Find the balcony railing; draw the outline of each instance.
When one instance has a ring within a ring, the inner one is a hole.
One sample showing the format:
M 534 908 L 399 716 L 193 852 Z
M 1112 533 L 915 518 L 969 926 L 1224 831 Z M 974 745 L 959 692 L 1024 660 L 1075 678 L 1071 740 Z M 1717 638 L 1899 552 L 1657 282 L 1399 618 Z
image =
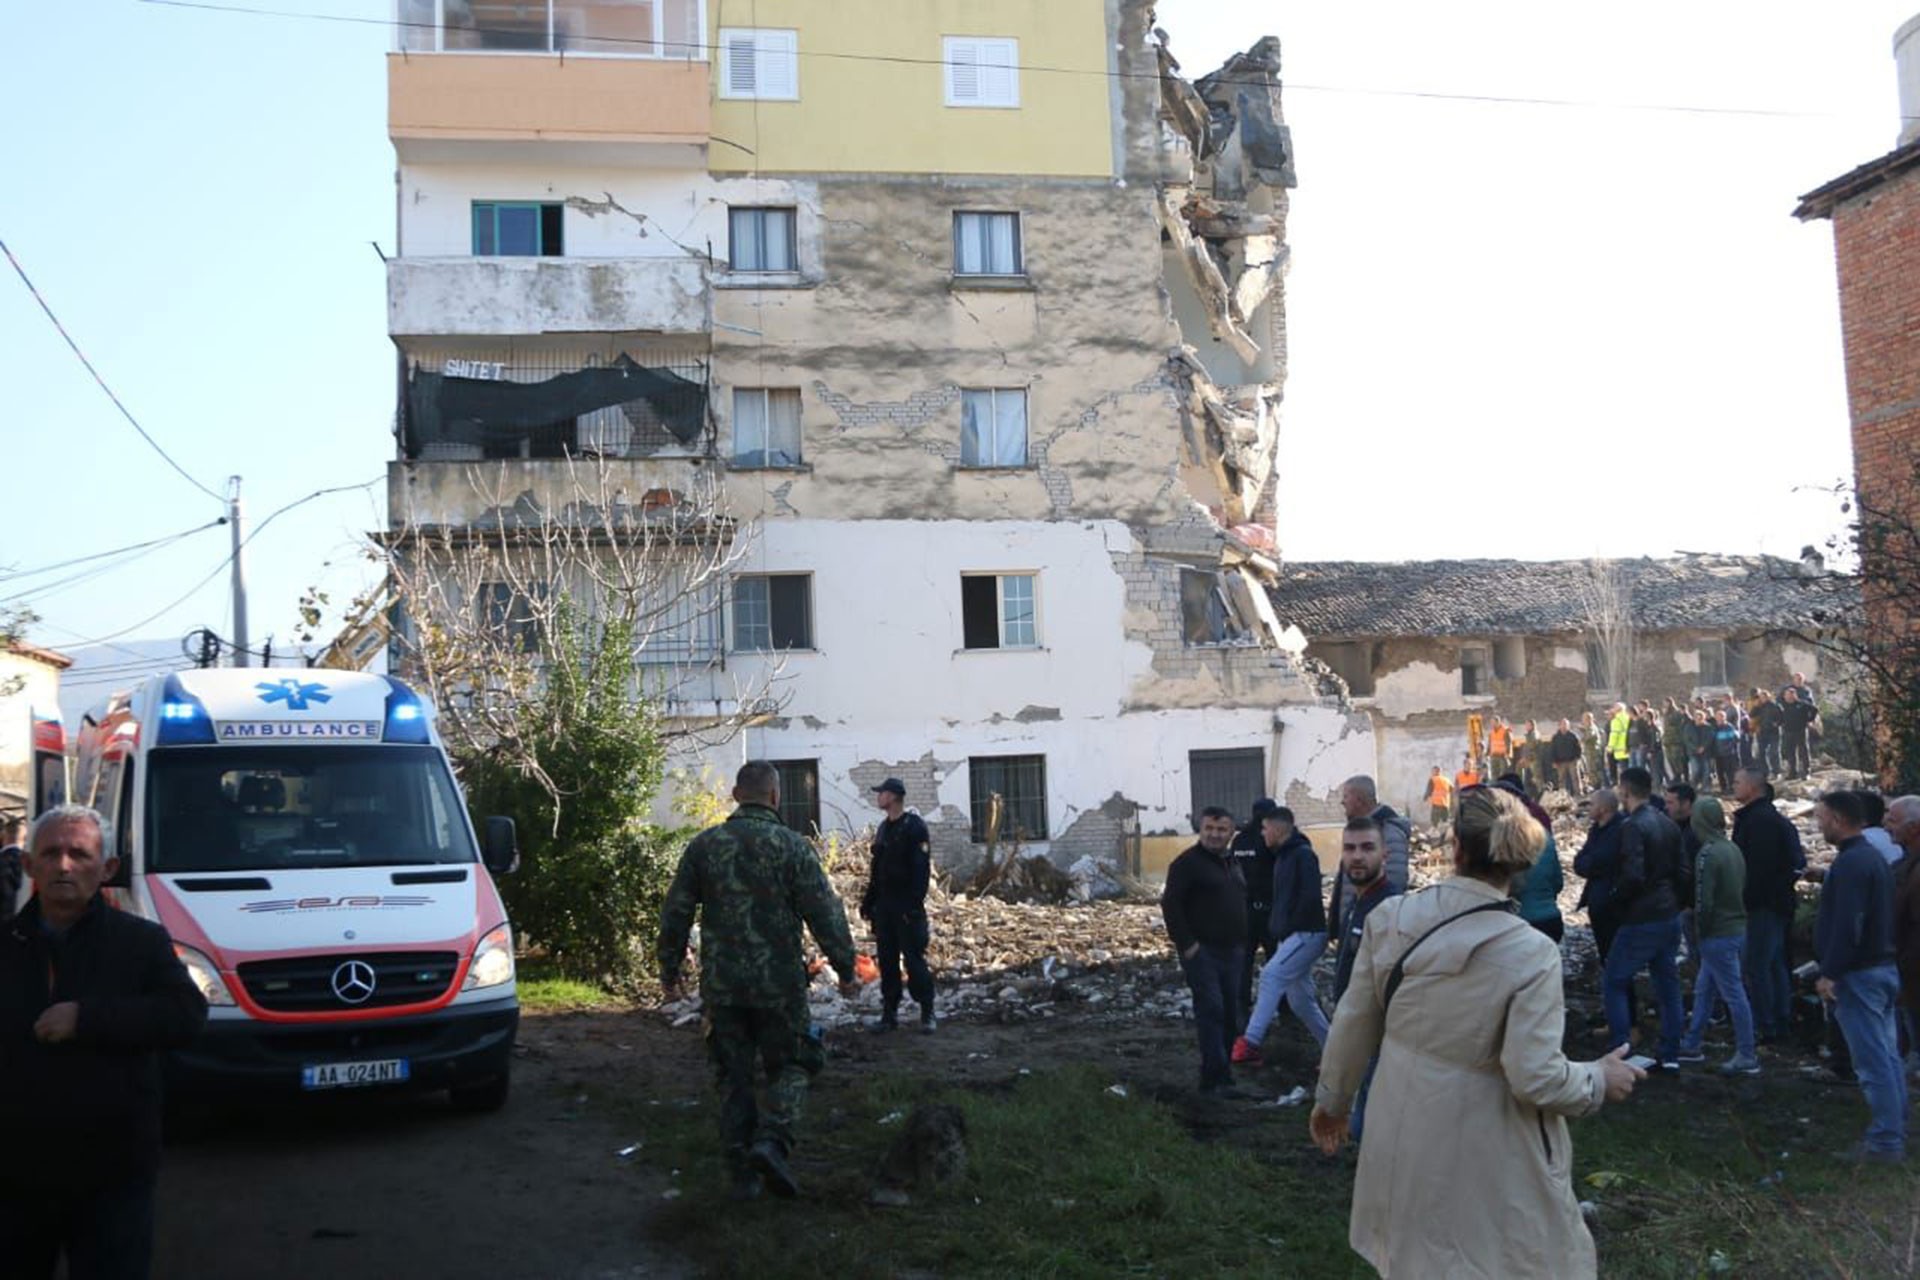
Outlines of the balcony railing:
M 691 257 L 629 258 L 493 257 L 398 258 L 388 261 L 389 334 L 400 336 L 445 335 L 525 335 L 555 333 L 621 333 L 704 334 L 710 332 L 709 293 L 705 262 Z
M 395 0 L 396 51 L 407 53 L 453 52 L 649 58 L 707 62 L 706 0 L 533 0 L 529 3 L 506 0 Z

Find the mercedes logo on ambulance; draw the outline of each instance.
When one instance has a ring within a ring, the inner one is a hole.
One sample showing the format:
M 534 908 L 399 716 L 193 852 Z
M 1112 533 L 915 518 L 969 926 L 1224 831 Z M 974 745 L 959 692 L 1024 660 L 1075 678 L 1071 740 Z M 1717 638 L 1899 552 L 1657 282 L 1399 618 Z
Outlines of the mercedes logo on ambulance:
M 359 960 L 351 960 L 338 965 L 331 976 L 331 988 L 336 997 L 344 1003 L 354 1005 L 362 1004 L 373 996 L 376 983 L 376 974 L 371 965 Z

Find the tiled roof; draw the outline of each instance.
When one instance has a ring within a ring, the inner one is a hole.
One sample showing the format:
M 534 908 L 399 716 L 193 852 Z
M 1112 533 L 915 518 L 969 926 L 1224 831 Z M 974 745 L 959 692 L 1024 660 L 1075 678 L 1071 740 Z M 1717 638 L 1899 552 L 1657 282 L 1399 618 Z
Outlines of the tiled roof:
M 1295 625 L 1310 638 L 1344 636 L 1551 634 L 1586 630 L 1581 583 L 1589 576 L 1589 561 L 1458 560 L 1442 561 L 1288 563 L 1271 595 L 1281 622 Z M 1798 562 L 1766 557 L 1687 555 L 1675 558 L 1615 561 L 1628 588 L 1635 625 L 1641 629 L 1828 629 L 1843 625 L 1859 605 L 1850 584 L 1823 572 L 1811 573 Z
M 1793 215 L 1803 221 L 1831 217 L 1835 207 L 1920 166 L 1920 138 L 1864 164 L 1804 195 Z

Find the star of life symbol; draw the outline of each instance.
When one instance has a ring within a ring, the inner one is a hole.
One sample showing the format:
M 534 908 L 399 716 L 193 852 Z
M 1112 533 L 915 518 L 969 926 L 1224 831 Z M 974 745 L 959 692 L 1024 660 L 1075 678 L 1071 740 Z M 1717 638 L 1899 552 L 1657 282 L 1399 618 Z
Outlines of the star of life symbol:
M 331 978 L 331 987 L 337 998 L 346 1004 L 360 1004 L 372 997 L 376 983 L 376 975 L 371 965 L 359 960 L 353 960 L 340 964 L 334 971 Z
M 303 682 L 292 676 L 276 682 L 261 682 L 256 685 L 261 702 L 269 704 L 284 701 L 288 710 L 299 711 L 309 710 L 309 703 L 328 703 L 332 696 L 325 691 L 326 686 L 317 682 Z

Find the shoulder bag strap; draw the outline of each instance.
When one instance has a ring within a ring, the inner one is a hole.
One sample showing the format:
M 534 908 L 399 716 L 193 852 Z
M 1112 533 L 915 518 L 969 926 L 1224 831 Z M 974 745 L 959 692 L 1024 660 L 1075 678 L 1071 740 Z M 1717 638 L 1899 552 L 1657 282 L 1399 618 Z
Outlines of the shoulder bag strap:
M 1409 956 L 1423 943 L 1441 929 L 1457 921 L 1481 912 L 1498 911 L 1512 914 L 1517 906 L 1510 898 L 1497 902 L 1485 903 L 1443 919 L 1428 929 L 1403 951 L 1391 970 L 1386 982 L 1383 995 L 1383 1018 L 1405 976 L 1405 965 Z

